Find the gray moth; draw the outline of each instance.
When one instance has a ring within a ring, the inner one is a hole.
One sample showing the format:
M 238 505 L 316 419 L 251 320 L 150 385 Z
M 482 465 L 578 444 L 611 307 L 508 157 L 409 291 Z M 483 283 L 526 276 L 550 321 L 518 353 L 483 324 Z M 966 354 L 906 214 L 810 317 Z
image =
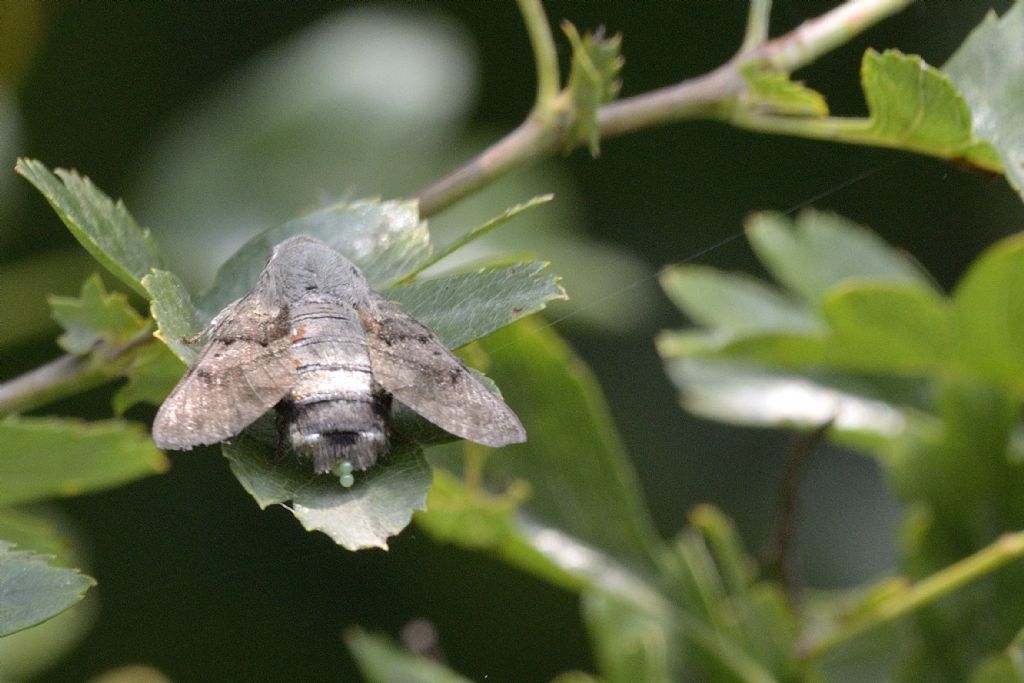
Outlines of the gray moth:
M 393 397 L 432 423 L 457 436 L 492 447 L 525 441 L 527 435 L 515 413 L 466 368 L 427 327 L 371 289 L 358 268 L 326 244 L 309 236 L 295 236 L 276 245 L 253 290 L 221 311 L 200 334 L 208 340 L 191 367 L 160 407 L 153 425 L 153 439 L 160 448 L 181 450 L 222 441 L 238 434 L 272 408 L 277 410 L 280 434 L 300 457 L 311 459 L 316 473 L 328 472 L 337 465 L 357 470 L 367 469 L 389 450 L 389 414 Z

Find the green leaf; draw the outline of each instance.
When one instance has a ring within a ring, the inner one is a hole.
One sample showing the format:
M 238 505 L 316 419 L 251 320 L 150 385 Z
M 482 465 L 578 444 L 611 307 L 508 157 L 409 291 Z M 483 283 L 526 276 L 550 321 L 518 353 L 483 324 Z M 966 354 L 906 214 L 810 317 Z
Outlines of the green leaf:
M 113 398 L 113 407 L 116 414 L 121 415 L 133 405 L 143 402 L 158 406 L 170 392 L 180 379 L 184 370 L 183 362 L 163 343 L 150 343 L 134 353 L 125 371 L 128 381 L 125 385 L 118 389 Z
M 795 619 L 778 588 L 769 584 L 755 582 L 754 562 L 740 545 L 735 531 L 725 516 L 710 506 L 701 506 L 690 514 L 692 525 L 681 533 L 672 553 L 665 558 L 665 572 L 672 582 L 677 601 L 688 618 L 681 618 L 681 635 L 699 656 L 709 680 L 746 680 L 753 681 L 802 680 L 795 652 L 798 632 Z
M 597 574 L 585 570 L 567 571 L 530 542 L 530 533 L 521 523 L 517 508 L 529 497 L 530 489 L 526 482 L 518 481 L 502 494 L 492 494 L 479 489 L 471 488 L 443 469 L 436 469 L 425 511 L 416 513 L 415 522 L 436 540 L 471 550 L 487 552 L 524 571 L 570 590 L 579 590 L 587 584 L 586 576 Z
M 488 375 L 499 385 L 508 404 L 516 410 L 528 432 L 528 442 L 502 448 L 500 455 L 487 459 L 486 476 L 499 490 L 515 480 L 529 480 L 533 493 L 523 508 L 526 515 L 542 527 L 556 529 L 628 566 L 649 567 L 661 544 L 642 499 L 636 477 L 612 423 L 611 416 L 591 372 L 555 332 L 540 321 L 527 318 L 486 338 L 480 344 Z
M 969 683 L 1024 683 L 1024 629 L 1021 629 L 1002 653 L 992 655 L 984 660 L 976 669 L 969 680 Z
M 50 566 L 47 557 L 27 551 L 15 550 L 13 545 L 0 539 L 0 636 L 5 636 L 48 620 L 80 601 L 89 587 L 95 585 L 95 581 L 90 577 L 80 574 L 77 570 Z
M 4 539 L 16 546 L 61 559 L 67 558 L 70 550 L 68 542 L 61 534 L 53 521 L 38 514 L 29 513 L 15 508 L 0 507 L 0 539 Z
M 199 348 L 184 341 L 200 331 L 202 326 L 189 294 L 184 285 L 175 274 L 161 270 L 155 270 L 143 279 L 143 284 L 151 300 L 151 313 L 159 328 L 154 335 L 164 342 L 179 359 L 188 364 L 194 360 Z
M 600 106 L 614 99 L 622 88 L 619 77 L 624 61 L 621 55 L 622 34 L 606 38 L 602 27 L 593 33 L 587 32 L 581 37 L 574 25 L 567 21 L 563 21 L 562 28 L 572 47 L 572 58 L 567 86 L 573 103 L 574 117 L 567 133 L 568 139 L 587 144 L 592 155 L 596 157 L 600 150 L 600 133 L 597 117 Z
M 582 596 L 582 611 L 601 676 L 610 683 L 665 683 L 682 680 L 680 656 L 675 628 L 670 619 L 638 608 L 635 604 L 624 602 L 599 591 L 588 591 Z
M 397 448 L 372 469 L 357 475 L 355 484 L 349 488 L 343 488 L 336 477 L 315 474 L 290 454 L 281 456 L 276 464 L 265 455 L 274 452 L 276 439 L 270 420 L 265 420 L 221 447 L 236 477 L 262 508 L 291 501 L 290 509 L 307 530 L 320 530 L 349 551 L 375 547 L 387 549 L 387 539 L 403 530 L 411 520 L 413 512 L 424 508 L 431 481 L 430 469 L 419 450 Z
M 429 259 L 432 252 L 427 224 L 420 220 L 416 203 L 412 201 L 361 200 L 337 204 L 305 215 L 257 235 L 250 240 L 221 266 L 209 291 L 198 299 L 197 308 L 204 313 L 206 321 L 231 302 L 244 295 L 253 287 L 274 246 L 292 236 L 303 234 L 320 239 L 359 266 L 373 288 L 379 290 L 417 268 Z
M 113 487 L 144 476 L 165 471 L 167 463 L 163 453 L 154 446 L 147 433 L 137 425 L 117 420 L 86 422 L 55 418 L 10 417 L 0 421 L 0 442 L 3 446 L 0 462 L 0 504 L 6 505 L 60 496 L 72 496 Z
M 402 309 L 429 327 L 449 348 L 457 348 L 491 333 L 521 318 L 543 309 L 549 300 L 565 298 L 565 292 L 558 283 L 559 278 L 544 271 L 546 264 L 533 262 L 499 267 L 487 267 L 474 272 L 418 281 L 386 290 L 386 296 L 399 303 Z
M 932 289 L 921 285 L 875 281 L 848 282 L 831 289 L 823 302 L 823 312 L 831 327 L 832 336 L 824 342 L 830 364 L 844 369 L 919 375 L 931 372 L 939 372 L 954 354 L 953 316 L 948 302 Z
M 755 96 L 752 107 L 734 107 L 725 114 L 734 124 L 754 130 L 821 139 L 837 142 L 895 148 L 968 163 L 997 172 L 1002 170 L 999 160 L 991 146 L 973 133 L 971 112 L 962 96 L 943 73 L 925 63 L 920 57 L 889 50 L 881 54 L 870 49 L 865 52 L 861 67 L 861 79 L 869 114 L 866 118 L 846 118 L 815 115 L 812 91 L 796 90 L 797 84 L 781 81 L 777 75 L 766 83 L 756 83 L 759 90 L 767 90 L 770 98 L 778 90 L 783 90 L 780 105 L 794 110 L 764 113 Z
M 362 674 L 369 683 L 468 683 L 469 679 L 463 677 L 439 663 L 421 656 L 415 655 L 404 650 L 385 637 L 370 634 L 357 628 L 350 628 L 344 634 L 345 642 L 357 663 Z
M 553 678 L 550 683 L 603 683 L 603 679 L 598 678 L 582 671 L 568 671 L 560 674 Z
M 864 56 L 861 69 L 861 77 L 869 112 L 869 121 L 864 125 L 863 135 L 876 144 L 911 150 L 948 158 L 963 158 L 969 161 L 980 160 L 985 166 L 991 162 L 991 151 L 972 133 L 970 109 L 946 76 L 917 56 L 902 54 L 895 50 L 888 50 L 881 54 L 869 49 Z
M 115 203 L 90 182 L 73 171 L 58 169 L 55 176 L 39 160 L 19 159 L 15 169 L 40 191 L 75 237 L 90 254 L 121 281 L 140 294 L 146 295 L 140 281 L 154 268 L 160 267 L 157 245 L 147 230 L 140 228 L 121 201 Z
M 88 633 L 96 620 L 99 604 L 94 595 L 86 595 L 86 599 L 42 623 L 0 638 L 0 673 L 5 681 L 19 681 L 32 680 L 49 670 L 58 670 L 61 661 L 71 654 Z
M 1019 395 L 1024 393 L 1024 234 L 1018 234 L 996 244 L 979 257 L 956 287 L 953 297 L 953 308 L 957 326 L 960 352 L 964 363 L 984 377 L 1004 383 L 1015 388 Z
M 51 296 L 49 302 L 54 318 L 66 331 L 57 341 L 69 353 L 82 355 L 91 352 L 99 342 L 113 343 L 126 341 L 144 329 L 148 323 L 129 304 L 126 297 L 119 293 L 107 293 L 99 276 L 95 274 L 82 283 L 80 298 Z
M 526 202 L 512 206 L 499 215 L 468 231 L 455 239 L 413 270 L 403 276 L 399 282 L 406 282 L 423 270 L 438 262 L 473 241 L 488 234 L 496 228 L 511 220 L 515 217 L 533 208 L 549 202 L 554 199 L 553 193 L 534 197 Z
M 804 212 L 794 224 L 772 213 L 755 216 L 747 226 L 751 243 L 770 271 L 807 303 L 803 309 L 743 276 L 731 276 L 683 267 L 668 271 L 664 284 L 685 313 L 704 325 L 704 329 L 662 333 L 657 340 L 659 351 L 688 411 L 736 424 L 814 428 L 832 422 L 832 433 L 848 444 L 881 452 L 914 429 L 931 434 L 939 423 L 920 408 L 929 409 L 926 390 L 929 375 L 962 371 L 955 363 L 956 332 L 950 307 L 915 263 L 866 230 L 831 215 Z
M 695 322 L 713 329 L 717 337 L 726 339 L 760 333 L 783 331 L 818 333 L 823 329 L 820 319 L 800 303 L 750 277 L 724 273 L 710 267 L 685 265 L 666 269 L 660 277 L 661 285 L 672 301 Z
M 804 429 L 815 429 L 831 422 L 831 429 L 854 441 L 862 447 L 879 446 L 904 435 L 913 424 L 923 429 L 937 427 L 936 421 L 910 409 L 864 395 L 852 389 L 845 390 L 797 373 L 787 373 L 773 368 L 738 361 L 667 357 L 666 367 L 671 378 L 681 392 L 681 402 L 688 411 L 701 416 L 734 424 L 767 427 L 777 426 Z
M 818 92 L 805 86 L 800 82 L 793 81 L 788 73 L 768 68 L 764 65 L 757 63 L 749 63 L 741 71 L 747 87 L 742 97 L 743 106 L 772 114 L 783 116 L 825 117 L 829 112 L 825 98 Z
M 43 623 L 7 636 L 0 638 L 0 679 L 7 681 L 27 680 L 53 666 L 83 638 L 94 619 L 96 603 L 87 600 Z M 45 506 L 34 505 L 32 514 L 11 508 L 0 508 L 0 538 L 19 548 L 54 558 L 47 564 L 71 569 L 82 564 L 66 536 L 68 532 L 68 520 L 58 515 L 49 515 L 49 511 Z M 0 602 L 0 614 L 4 610 Z
M 1000 19 L 991 12 L 964 42 L 949 61 L 943 66 L 943 70 L 963 95 L 973 113 L 973 131 L 978 137 L 991 143 L 1002 162 L 1008 182 L 1024 196 L 1024 122 L 1019 114 L 1024 108 L 1024 59 L 1019 48 L 1024 42 L 1024 5 L 1017 1 Z
M 417 524 L 437 540 L 468 549 L 486 552 L 537 577 L 572 591 L 599 590 L 634 608 L 665 618 L 669 611 L 668 603 L 651 585 L 650 578 L 599 549 L 544 523 L 519 509 L 529 498 L 530 488 L 526 482 L 517 481 L 502 494 L 492 494 L 466 485 L 439 467 L 435 473 L 426 511 L 416 513 Z
M 777 280 L 803 299 L 813 309 L 818 307 L 826 292 L 834 286 L 850 278 L 872 278 L 890 281 L 931 284 L 930 278 L 907 255 L 892 248 L 872 232 L 837 215 L 804 209 L 794 222 L 781 214 L 769 212 L 755 214 L 746 224 L 747 236 L 758 257 Z

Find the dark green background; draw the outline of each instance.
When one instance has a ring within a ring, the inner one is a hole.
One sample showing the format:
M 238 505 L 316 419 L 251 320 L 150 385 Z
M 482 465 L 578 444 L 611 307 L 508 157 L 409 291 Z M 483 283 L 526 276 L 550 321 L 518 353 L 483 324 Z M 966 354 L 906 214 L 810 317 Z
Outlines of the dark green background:
M 544 680 L 568 668 L 593 668 L 573 597 L 480 556 L 436 545 L 413 527 L 393 541 L 391 552 L 346 553 L 319 534 L 307 534 L 283 508 L 260 512 L 213 449 L 172 455 L 171 473 L 107 493 L 70 500 L 62 506 L 75 521 L 87 549 L 89 572 L 99 580 L 100 617 L 94 629 L 67 660 L 42 680 L 75 681 L 125 663 L 149 663 L 177 680 L 347 680 L 357 675 L 339 636 L 352 623 L 395 635 L 410 618 L 427 617 L 437 626 L 448 662 L 474 680 Z M 749 134 L 717 124 L 698 122 L 668 126 L 609 141 L 596 161 L 579 151 L 559 161 L 577 182 L 588 234 L 627 247 L 656 269 L 689 258 L 739 231 L 746 213 L 761 209 L 786 210 L 811 200 L 872 227 L 915 256 L 948 287 L 986 244 L 1024 226 L 1020 201 L 1002 181 L 908 154 Z M 25 124 L 19 154 L 82 171 L 112 196 L 131 196 L 132 185 L 157 129 L 260 51 L 343 6 L 334 2 L 197 3 L 145 2 L 49 2 L 32 58 L 13 90 Z M 662 533 L 672 535 L 693 503 L 713 501 L 734 517 L 755 551 L 765 540 L 787 437 L 709 424 L 682 414 L 652 346 L 657 329 L 683 324 L 665 300 L 659 300 L 647 328 L 607 335 L 568 323 L 559 325 L 600 377 Z M 805 579 L 809 585 L 834 586 L 872 578 L 894 566 L 898 511 L 872 463 L 860 456 L 826 451 L 814 459 L 803 489 L 800 547 Z M 550 18 L 624 33 L 624 96 L 704 72 L 731 56 L 742 34 L 746 5 L 739 1 L 601 2 L 546 2 Z M 863 114 L 856 72 L 863 49 L 897 47 L 940 66 L 989 7 L 1007 3 L 921 2 L 797 75 L 826 94 L 834 114 Z M 476 42 L 483 74 L 473 123 L 498 131 L 512 128 L 530 107 L 534 85 L 528 46 L 514 3 L 466 2 L 418 3 L 461 23 Z M 22 182 L 5 227 L 0 266 L 73 241 L 43 201 Z M 50 337 L 3 350 L 0 378 L 7 378 L 59 353 Z M 698 263 L 759 272 L 743 239 L 696 257 Z M 773 33 L 793 27 L 827 4 L 785 0 L 775 3 Z M 95 418 L 107 414 L 106 390 L 46 410 Z M 136 408 L 129 417 L 148 421 L 153 412 Z M 3 306 L 29 305 L 3 298 Z

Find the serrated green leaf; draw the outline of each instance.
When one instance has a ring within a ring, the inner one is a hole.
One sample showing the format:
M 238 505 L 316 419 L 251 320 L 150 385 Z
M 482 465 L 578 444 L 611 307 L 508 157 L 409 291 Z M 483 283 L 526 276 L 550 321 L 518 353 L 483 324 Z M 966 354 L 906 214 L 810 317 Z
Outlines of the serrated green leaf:
M 183 362 L 163 343 L 151 343 L 142 348 L 134 354 L 129 364 L 125 369 L 128 382 L 117 391 L 112 399 L 114 412 L 121 416 L 131 406 L 143 402 L 158 406 L 170 392 L 180 379 L 184 371 Z
M 942 68 L 961 93 L 973 113 L 973 131 L 978 137 L 991 143 L 1002 162 L 1007 180 L 1024 196 L 1024 122 L 1019 114 L 1024 108 L 1024 55 L 1019 48 L 1024 42 L 1024 5 L 1017 1 L 1000 19 L 991 12 L 963 43 L 953 56 Z
M 533 262 L 500 267 L 487 267 L 474 272 L 418 281 L 386 290 L 386 296 L 399 303 L 402 309 L 429 327 L 449 348 L 457 348 L 491 333 L 521 318 L 543 309 L 549 300 L 566 298 L 557 277 L 544 271 L 546 264 Z
M 990 159 L 990 150 L 977 149 L 983 144 L 973 134 L 971 127 L 971 113 L 966 103 L 944 74 L 927 64 L 918 56 L 902 54 L 894 49 L 880 54 L 868 49 L 862 62 L 861 77 L 869 112 L 869 124 L 865 125 L 864 136 L 878 138 L 877 143 L 952 158 L 964 158 L 970 161 L 976 156 Z
M 889 281 L 919 283 L 928 286 L 932 281 L 907 255 L 892 248 L 872 232 L 837 215 L 804 209 L 793 221 L 783 215 L 769 212 L 755 214 L 746 224 L 747 237 L 759 258 L 777 280 L 815 309 L 819 306 L 824 295 L 832 287 L 850 278 L 871 278 Z
M 970 268 L 956 288 L 953 297 L 953 308 L 959 335 L 959 349 L 964 363 L 986 378 L 996 380 L 1016 388 L 1018 393 L 1024 392 L 1024 234 L 1018 234 L 1004 240 L 987 250 Z
M 988 170 L 1002 172 L 1001 164 L 992 146 L 972 133 L 971 113 L 964 99 L 946 76 L 916 56 L 888 50 L 881 54 L 869 49 L 865 53 L 861 66 L 861 80 L 869 115 L 863 118 L 853 118 L 765 114 L 756 107 L 738 107 L 728 110 L 726 116 L 737 125 L 756 130 L 841 142 L 901 149 L 952 160 L 961 160 Z
M 767 113 L 785 116 L 799 116 L 820 117 L 827 116 L 829 112 L 824 96 L 800 82 L 792 81 L 789 74 L 767 68 L 759 63 L 749 63 L 741 70 L 747 87 L 743 95 L 743 106 L 754 108 Z
M 494 334 L 479 342 L 488 374 L 500 387 L 507 402 L 518 414 L 527 430 L 529 442 L 502 448 L 501 456 L 487 459 L 486 477 L 499 488 L 513 480 L 529 480 L 534 493 L 522 509 L 540 526 L 559 530 L 628 566 L 649 567 L 661 544 L 642 499 L 637 481 L 598 386 L 591 373 L 551 328 L 536 320 L 525 319 Z
M 79 298 L 51 296 L 49 302 L 54 318 L 66 331 L 58 340 L 62 348 L 73 354 L 86 354 L 93 350 L 97 343 L 104 342 L 114 343 L 126 341 L 146 327 L 148 323 L 132 308 L 123 293 L 107 293 L 99 276 L 95 274 L 83 282 Z
M 666 269 L 659 279 L 663 288 L 673 302 L 695 322 L 714 330 L 715 334 L 725 338 L 746 336 L 750 334 L 787 331 L 798 333 L 818 333 L 823 331 L 822 321 L 805 306 L 753 278 L 724 273 L 710 267 L 685 265 Z
M 69 551 L 68 541 L 60 534 L 54 522 L 38 514 L 33 514 L 14 508 L 0 507 L 0 537 L 18 547 L 58 558 L 66 558 Z
M 72 496 L 113 487 L 144 476 L 165 471 L 168 463 L 162 452 L 155 447 L 146 432 L 138 425 L 118 420 L 88 422 L 56 418 L 37 418 L 9 416 L 0 422 L 0 502 L 5 505 L 55 497 Z
M 372 287 L 379 290 L 410 272 L 429 259 L 432 252 L 427 224 L 420 220 L 416 203 L 412 201 L 362 200 L 338 204 L 305 215 L 257 235 L 250 240 L 221 266 L 210 289 L 197 300 L 197 307 L 207 320 L 231 302 L 244 295 L 253 287 L 274 246 L 292 236 L 303 234 L 322 240 L 361 268 Z
M 25 629 L 48 620 L 80 601 L 89 587 L 95 585 L 95 581 L 90 577 L 80 574 L 77 570 L 50 566 L 49 557 L 22 550 L 15 550 L 13 545 L 0 539 L 0 637 Z
M 370 634 L 357 628 L 353 628 L 346 631 L 344 635 L 345 642 L 365 679 L 370 683 L 468 683 L 469 679 L 465 678 L 439 663 L 429 659 L 409 653 L 385 637 Z
M 85 634 L 93 621 L 96 605 L 86 601 L 42 623 L 10 635 L 0 638 L 0 680 L 9 681 L 29 680 L 33 676 L 55 665 Z M 0 538 L 21 549 L 30 551 L 40 556 L 53 556 L 47 559 L 49 565 L 73 569 L 81 563 L 67 537 L 68 521 L 58 515 L 51 515 L 46 506 L 32 505 L 32 513 L 12 508 L 0 508 Z M 0 602 L 0 614 L 4 606 Z
M 282 455 L 275 464 L 265 454 L 274 452 L 276 439 L 272 426 L 265 421 L 222 446 L 236 477 L 262 508 L 291 501 L 291 511 L 307 530 L 322 531 L 347 550 L 358 550 L 372 547 L 387 549 L 387 539 L 397 534 L 411 522 L 413 512 L 424 508 L 431 480 L 431 471 L 420 451 L 409 448 L 397 448 L 372 469 L 357 475 L 355 484 L 349 488 L 343 488 L 336 477 L 315 474 L 291 455 Z
M 41 192 L 73 235 L 94 258 L 125 284 L 140 294 L 146 295 L 140 281 L 153 269 L 160 267 L 157 245 L 147 230 L 140 228 L 121 201 L 115 202 L 93 185 L 89 179 L 79 176 L 75 171 L 57 170 L 55 176 L 39 160 L 19 159 L 15 169 Z
M 31 627 L 0 638 L 0 677 L 5 681 L 21 681 L 30 680 L 59 665 L 62 659 L 69 655 L 89 631 L 95 620 L 98 604 L 88 593 L 85 600 L 76 604 L 50 619 Z
M 526 202 L 512 206 L 497 216 L 470 230 L 456 238 L 411 271 L 405 274 L 398 282 L 402 283 L 406 282 L 423 270 L 440 261 L 464 246 L 477 239 L 482 237 L 521 214 L 535 207 L 548 203 L 554 198 L 553 193 L 534 197 Z
M 17 306 L 0 306 L 0 348 L 9 349 L 29 344 L 53 335 L 54 323 L 46 308 L 38 304 L 40 292 L 68 292 L 80 288 L 81 284 L 96 271 L 96 262 L 76 245 L 33 253 L 15 260 L 7 260 L 0 272 L 0 289 L 6 302 L 26 302 Z
M 341 487 L 333 478 L 319 477 L 316 483 L 297 493 L 292 500 L 294 514 L 307 530 L 323 531 L 340 545 L 350 550 L 373 548 L 387 549 L 386 539 L 399 533 L 410 523 L 414 512 L 425 508 L 427 495 L 431 481 L 431 470 L 420 451 L 391 452 L 384 463 L 377 465 L 357 480 L 356 484 L 349 488 Z
M 151 314 L 159 326 L 155 335 L 167 345 L 177 357 L 187 364 L 194 360 L 199 348 L 184 341 L 200 331 L 201 327 L 198 314 L 192 304 L 190 295 L 184 285 L 176 275 L 167 271 L 155 270 L 143 279 L 143 284 L 151 301 Z
M 568 138 L 588 145 L 592 155 L 596 157 L 600 150 L 600 132 L 597 119 L 598 111 L 601 105 L 614 99 L 621 89 L 621 82 L 618 78 L 624 62 L 621 52 L 622 34 L 606 38 L 602 27 L 593 33 L 587 32 L 581 37 L 573 24 L 563 21 L 562 28 L 572 47 L 572 58 L 567 86 L 573 102 L 574 117 L 568 132 Z

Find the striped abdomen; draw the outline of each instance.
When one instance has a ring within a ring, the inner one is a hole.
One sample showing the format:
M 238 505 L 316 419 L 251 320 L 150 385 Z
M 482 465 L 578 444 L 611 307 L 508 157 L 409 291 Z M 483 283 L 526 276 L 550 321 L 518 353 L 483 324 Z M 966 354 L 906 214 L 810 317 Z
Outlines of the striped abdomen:
M 379 456 L 388 451 L 387 420 L 390 397 L 373 379 L 364 331 L 354 308 L 348 304 L 335 302 L 300 303 L 291 308 L 292 340 L 292 357 L 297 369 L 297 381 L 288 398 L 282 402 L 281 410 L 291 445 L 299 454 L 312 458 L 317 473 L 327 472 L 341 460 L 348 460 L 356 471 L 371 467 Z

